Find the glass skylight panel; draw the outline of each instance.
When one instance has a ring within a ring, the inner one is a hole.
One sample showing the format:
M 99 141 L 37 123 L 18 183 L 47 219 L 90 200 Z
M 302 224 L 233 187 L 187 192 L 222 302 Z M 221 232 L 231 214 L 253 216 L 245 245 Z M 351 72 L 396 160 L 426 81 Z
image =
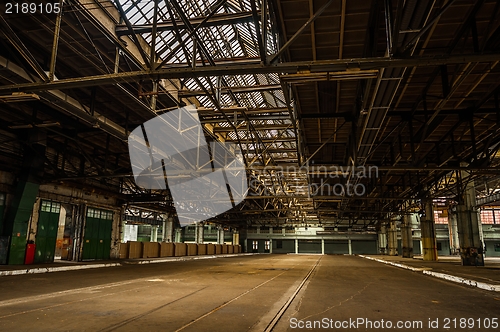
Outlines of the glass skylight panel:
M 240 60 L 245 58 L 260 59 L 259 44 L 257 37 L 255 22 L 249 21 L 244 23 L 213 26 L 205 26 L 197 29 L 196 33 L 215 62 L 222 61 Z M 280 84 L 279 74 L 252 74 L 227 76 L 223 78 L 227 85 L 222 83 L 220 87 L 225 90 L 220 96 L 220 107 L 242 106 L 252 109 L 286 107 L 285 97 L 281 89 L 261 91 L 248 91 L 234 93 L 237 103 L 233 99 L 231 94 L 227 93 L 227 87 L 250 87 L 262 85 L 275 85 Z M 182 27 L 177 33 L 174 29 L 158 31 L 154 39 L 151 32 L 140 35 L 147 43 L 151 43 L 155 38 L 157 55 L 161 60 L 168 59 L 165 65 L 189 66 L 193 60 L 194 36 L 188 37 L 189 31 L 180 18 L 173 5 L 170 9 L 176 21 Z M 154 1 L 146 0 L 120 0 L 127 17 L 132 25 L 153 24 Z M 202 1 L 188 0 L 180 3 L 185 16 L 189 19 L 205 17 L 211 13 L 211 8 L 217 1 Z M 217 77 L 199 77 L 200 86 L 193 78 L 181 80 L 185 90 L 202 90 L 202 86 L 211 93 L 219 87 Z M 227 0 L 225 4 L 217 10 L 217 14 L 231 14 L 252 11 L 249 0 Z M 269 19 L 266 24 L 267 32 L 267 38 L 266 42 L 268 55 L 276 53 L 277 49 L 277 39 L 273 32 L 272 24 Z M 259 136 L 272 139 L 278 136 L 283 137 L 294 137 L 294 132 L 292 128 L 287 130 L 275 130 L 259 129 Z M 158 1 L 158 23 L 170 23 L 172 19 L 165 1 Z M 244 131 L 236 132 L 221 133 L 230 139 L 253 139 L 254 134 Z M 215 98 L 216 94 L 210 97 L 202 94 L 196 97 L 202 107 L 215 108 L 211 98 Z M 279 124 L 286 125 L 291 123 L 289 119 L 282 120 L 252 121 L 252 124 L 262 126 Z M 204 59 L 206 67 L 210 65 L 205 54 L 201 55 L 201 47 L 197 44 L 195 58 L 196 66 L 203 66 L 199 62 Z M 277 142 L 271 145 L 274 150 L 282 147 L 291 148 L 295 147 L 295 141 L 290 142 Z M 230 126 L 224 118 L 216 126 L 226 128 Z M 261 11 L 261 1 L 256 1 L 257 9 Z M 185 46 L 177 48 L 179 44 L 179 37 Z M 282 153 L 277 155 L 293 156 L 293 153 Z M 240 124 L 242 117 L 238 116 Z M 282 114 L 289 114 L 286 110 Z M 175 54 L 171 53 L 176 48 Z M 267 113 L 272 115 L 277 113 Z

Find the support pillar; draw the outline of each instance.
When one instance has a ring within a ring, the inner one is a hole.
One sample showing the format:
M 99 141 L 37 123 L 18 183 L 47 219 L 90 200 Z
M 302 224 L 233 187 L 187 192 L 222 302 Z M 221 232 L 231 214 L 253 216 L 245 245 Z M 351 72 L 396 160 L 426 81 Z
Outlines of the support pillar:
M 350 255 L 354 254 L 352 252 L 352 240 L 350 239 L 348 239 L 348 251 L 349 255 Z
M 422 250 L 423 260 L 428 261 L 437 261 L 438 257 L 437 252 L 437 248 L 434 218 L 433 204 L 432 200 L 428 200 L 424 203 L 425 207 L 425 215 L 421 219 L 421 232 Z
M 151 231 L 150 242 L 157 242 L 158 229 L 159 227 L 155 225 L 152 225 L 151 227 Z
M 450 250 L 452 255 L 459 255 L 460 253 L 460 246 L 459 239 L 458 226 L 457 213 L 456 209 L 449 208 L 448 211 L 448 224 L 449 238 Z
M 163 242 L 174 242 L 174 221 L 172 217 L 168 217 L 163 223 Z
M 407 214 L 403 216 L 403 222 L 401 226 L 402 246 L 402 257 L 405 258 L 413 258 L 414 255 L 413 250 L 412 226 L 412 215 Z
M 475 207 L 476 203 L 476 194 L 474 185 L 474 181 L 468 181 L 459 194 L 459 204 L 457 207 L 457 224 L 461 258 L 463 266 L 473 265 L 484 266 L 483 245 L 481 229 L 481 223 L 479 213 Z M 466 171 L 461 171 L 460 177 L 460 181 L 470 174 Z
M 232 244 L 234 245 L 238 245 L 240 244 L 239 237 L 239 232 L 236 230 L 234 230 L 233 233 L 233 239 Z
M 295 239 L 295 254 L 298 254 L 299 253 L 298 249 L 299 249 L 298 239 Z
M 40 132 L 35 132 L 28 138 L 30 143 L 26 144 L 23 163 L 19 171 L 19 179 L 16 186 L 14 196 L 8 208 L 3 225 L 1 225 L 0 235 L 10 236 L 10 242 L 8 256 L 8 264 L 13 265 L 24 264 L 30 217 L 38 194 L 40 183 L 44 173 L 45 140 L 46 138 L 45 134 Z M 7 257 L 0 257 L 0 261 L 5 261 Z
M 176 228 L 175 231 L 175 242 L 179 243 L 182 242 L 182 228 Z
M 217 244 L 224 244 L 224 231 L 223 227 L 218 227 L 217 230 Z
M 195 242 L 199 244 L 202 244 L 204 241 L 204 225 L 202 222 L 198 222 L 197 224 L 196 222 L 195 233 Z
M 273 252 L 273 241 L 271 237 L 269 240 L 269 253 L 272 254 Z
M 388 239 L 388 255 L 393 256 L 397 256 L 398 254 L 397 230 L 396 222 L 397 221 L 393 220 L 389 222 L 389 229 L 387 233 Z
M 386 225 L 381 223 L 380 228 L 378 235 L 378 240 L 379 254 L 385 255 L 387 252 L 387 242 L 386 229 Z
M 322 255 L 326 254 L 325 253 L 325 244 L 324 239 L 321 239 L 321 245 Z

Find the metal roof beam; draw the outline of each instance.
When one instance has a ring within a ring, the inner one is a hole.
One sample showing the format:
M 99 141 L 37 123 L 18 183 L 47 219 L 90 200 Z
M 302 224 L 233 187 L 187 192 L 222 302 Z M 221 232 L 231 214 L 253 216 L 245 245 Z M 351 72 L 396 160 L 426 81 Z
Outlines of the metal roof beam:
M 252 21 L 252 12 L 242 12 L 239 13 L 215 14 L 202 25 L 205 27 L 211 27 L 225 25 L 240 24 Z M 153 24 L 142 24 L 140 25 L 132 25 L 133 33 L 140 34 L 151 33 L 153 29 Z M 157 25 L 157 31 L 171 31 L 175 29 L 174 23 L 171 20 L 166 22 L 159 22 Z M 128 35 L 129 33 L 128 27 L 124 24 L 116 25 L 116 31 L 117 35 Z M 199 17 L 195 18 L 190 18 L 189 20 L 192 26 L 195 28 L 207 17 Z M 178 29 L 187 29 L 187 26 L 180 20 L 176 20 L 176 25 Z
M 76 88 L 100 85 L 112 85 L 118 83 L 146 80 L 216 76 L 240 75 L 274 73 L 296 73 L 306 70 L 313 72 L 320 72 L 365 69 L 396 68 L 422 66 L 437 66 L 447 64 L 459 64 L 475 62 L 489 62 L 500 61 L 500 53 L 492 54 L 451 55 L 441 56 L 418 56 L 407 58 L 387 58 L 383 57 L 342 59 L 318 61 L 308 61 L 277 63 L 268 65 L 252 63 L 248 64 L 242 63 L 235 65 L 215 66 L 195 67 L 172 67 L 153 70 L 136 71 L 63 79 L 48 83 L 33 83 L 6 85 L 0 87 L 0 91 L 39 91 L 46 90 Z

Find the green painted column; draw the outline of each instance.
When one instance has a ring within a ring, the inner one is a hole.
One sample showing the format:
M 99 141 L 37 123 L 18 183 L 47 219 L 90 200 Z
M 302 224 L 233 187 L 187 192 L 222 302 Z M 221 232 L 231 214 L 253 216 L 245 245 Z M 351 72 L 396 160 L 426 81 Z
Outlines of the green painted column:
M 6 198 L 4 193 L 0 193 L 0 235 L 4 234 L 3 231 L 4 220 L 5 204 L 5 198 Z
M 10 242 L 8 258 L 8 265 L 24 264 L 25 253 L 27 241 L 27 235 L 30 217 L 37 197 L 40 183 L 43 177 L 45 149 L 45 145 L 38 143 L 44 141 L 46 135 L 40 132 L 32 132 L 30 136 L 26 140 L 37 143 L 25 144 L 23 164 L 18 175 L 18 180 L 13 198 L 7 209 L 7 213 L 3 228 L 3 235 L 10 236 Z
M 5 233 L 11 236 L 8 260 L 8 264 L 12 265 L 19 264 L 24 264 L 28 227 L 29 222 L 39 189 L 39 184 L 28 182 L 18 182 L 14 200 L 10 206 L 6 221 L 6 225 Z

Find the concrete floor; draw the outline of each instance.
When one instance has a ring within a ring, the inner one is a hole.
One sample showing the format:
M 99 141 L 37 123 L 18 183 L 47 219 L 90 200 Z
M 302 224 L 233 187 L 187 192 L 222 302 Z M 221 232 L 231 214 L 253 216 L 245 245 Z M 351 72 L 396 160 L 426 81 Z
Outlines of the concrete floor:
M 425 268 L 437 272 L 445 273 L 460 277 L 482 282 L 493 284 L 500 285 L 500 257 L 485 257 L 485 266 L 462 266 L 461 263 L 460 257 L 456 256 L 439 256 L 437 261 L 423 261 L 421 257 L 409 258 L 403 258 L 400 256 L 374 255 L 368 255 L 368 256 L 393 262 L 400 263 L 413 267 L 420 268 Z
M 324 324 L 368 318 L 374 326 L 390 321 L 395 325 L 399 321 L 422 321 L 423 328 L 410 328 L 405 330 L 455 331 L 460 329 L 460 318 L 475 318 L 474 327 L 468 331 L 479 331 L 478 319 L 483 325 L 486 319 L 500 318 L 500 294 L 456 284 L 353 256 L 287 255 L 260 255 L 256 256 L 116 267 L 35 275 L 9 276 L 0 278 L 0 330 L 33 331 L 137 331 L 264 331 L 273 319 L 278 318 L 273 331 L 286 331 L 300 325 L 296 320 L 304 320 L 300 324 L 324 319 Z M 457 319 L 457 328 L 450 322 L 448 330 L 444 328 L 445 318 Z M 359 331 L 372 330 L 361 324 L 350 330 Z M 438 319 L 438 328 L 428 329 L 429 319 L 434 322 Z M 378 331 L 387 330 L 379 326 Z

